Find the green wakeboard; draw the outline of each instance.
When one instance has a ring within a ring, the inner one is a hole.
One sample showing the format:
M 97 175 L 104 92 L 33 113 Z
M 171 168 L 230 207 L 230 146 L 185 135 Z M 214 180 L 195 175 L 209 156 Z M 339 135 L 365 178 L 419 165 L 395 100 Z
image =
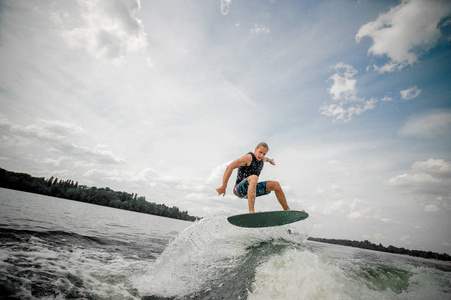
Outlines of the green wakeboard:
M 227 218 L 228 222 L 236 226 L 252 228 L 267 227 L 279 226 L 284 225 L 295 222 L 305 219 L 309 216 L 307 213 L 300 211 L 274 211 L 253 213 L 249 213 L 231 216 Z

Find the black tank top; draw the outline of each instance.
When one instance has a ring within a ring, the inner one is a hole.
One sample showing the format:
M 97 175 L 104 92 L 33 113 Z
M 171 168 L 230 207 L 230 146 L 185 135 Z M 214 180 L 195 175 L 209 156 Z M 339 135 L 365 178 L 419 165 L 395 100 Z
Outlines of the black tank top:
M 255 155 L 251 152 L 247 153 L 252 155 L 252 161 L 250 165 L 248 166 L 242 166 L 238 168 L 236 184 L 240 183 L 243 180 L 248 177 L 252 175 L 256 175 L 259 176 L 263 168 L 264 164 L 263 160 L 259 161 L 256 159 Z

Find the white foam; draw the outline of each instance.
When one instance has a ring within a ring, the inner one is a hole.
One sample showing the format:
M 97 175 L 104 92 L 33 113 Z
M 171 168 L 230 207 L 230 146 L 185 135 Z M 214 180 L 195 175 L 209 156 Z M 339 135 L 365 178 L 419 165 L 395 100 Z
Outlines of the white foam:
M 441 271 L 436 269 L 420 267 L 418 268 L 413 268 L 412 270 L 413 274 L 409 281 L 409 287 L 406 291 L 401 294 L 401 299 L 445 299 L 451 296 L 451 291 L 451 273 Z
M 54 291 L 54 295 L 46 297 L 46 299 L 64 299 L 63 291 L 68 291 L 74 288 L 79 292 L 101 297 L 108 299 L 121 295 L 124 299 L 139 299 L 132 296 L 128 291 L 131 287 L 131 283 L 126 279 L 131 273 L 131 266 L 135 261 L 127 261 L 122 256 L 106 252 L 99 249 L 86 249 L 82 247 L 75 247 L 69 250 L 50 246 L 38 238 L 31 238 L 28 243 L 15 244 L 15 248 L 5 248 L 0 250 L 0 276 L 7 272 L 9 277 L 20 283 L 17 287 L 17 297 L 31 299 L 31 283 L 38 282 L 43 285 L 50 285 L 57 287 Z M 75 286 L 68 276 L 80 281 L 82 286 Z M 52 276 L 56 276 L 54 282 L 44 282 Z M 6 262 L 11 260 L 15 265 Z M 42 274 L 47 279 L 41 279 Z M 26 275 L 23 275 L 24 270 Z
M 344 291 L 348 281 L 343 271 L 335 264 L 333 260 L 325 255 L 315 253 L 308 251 L 300 251 L 297 249 L 291 249 L 280 255 L 271 257 L 268 261 L 257 268 L 256 276 L 248 299 L 342 299 L 346 299 Z
M 407 267 L 400 269 L 395 266 L 386 266 L 361 260 L 334 259 L 321 252 L 313 252 L 309 250 L 291 249 L 279 255 L 274 255 L 266 262 L 257 267 L 255 278 L 248 299 L 252 300 L 279 299 L 392 299 L 445 299 L 451 293 L 451 274 L 436 269 Z M 409 279 L 402 283 L 404 275 Z M 401 292 L 399 284 L 401 281 L 403 286 Z
M 171 242 L 146 275 L 133 279 L 135 286 L 139 291 L 141 295 L 156 295 L 164 297 L 182 297 L 193 294 L 205 288 L 212 279 L 220 277 L 221 274 L 243 262 L 249 247 L 282 235 L 288 235 L 285 228 L 248 229 L 236 227 L 226 221 L 227 213 L 221 212 L 198 221 L 188 228 Z

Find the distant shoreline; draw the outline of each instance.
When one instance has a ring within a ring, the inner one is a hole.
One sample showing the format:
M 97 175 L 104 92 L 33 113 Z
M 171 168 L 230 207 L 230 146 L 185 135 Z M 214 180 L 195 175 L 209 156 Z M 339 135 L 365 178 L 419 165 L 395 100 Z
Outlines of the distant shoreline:
M 80 185 L 72 180 L 64 180 L 52 177 L 48 179 L 35 177 L 25 173 L 19 173 L 10 171 L 0 168 L 0 187 L 20 191 L 27 192 L 87 203 L 127 210 L 176 219 L 188 221 L 195 221 L 199 219 L 198 217 L 190 216 L 187 211 L 180 211 L 177 206 L 169 207 L 164 204 L 158 204 L 153 202 L 149 202 L 142 196 L 138 197 L 136 193 L 118 192 L 106 187 L 107 188 L 88 187 L 84 185 Z
M 407 256 L 417 257 L 440 261 L 451 263 L 451 256 L 445 253 L 441 254 L 430 251 L 414 250 L 410 250 L 408 249 L 395 247 L 391 245 L 385 248 L 382 244 L 377 245 L 372 243 L 367 240 L 363 241 L 354 241 L 343 239 L 332 239 L 320 238 L 308 237 L 308 241 L 314 241 L 324 243 L 333 244 L 352 247 L 377 251 L 398 254 L 409 255 Z

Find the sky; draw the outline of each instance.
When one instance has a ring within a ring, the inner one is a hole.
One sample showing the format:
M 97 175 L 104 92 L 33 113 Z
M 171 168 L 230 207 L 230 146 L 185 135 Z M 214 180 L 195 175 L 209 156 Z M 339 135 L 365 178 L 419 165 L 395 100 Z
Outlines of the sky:
M 268 158 L 274 158 L 276 165 L 265 164 L 260 180 L 275 180 L 281 183 L 291 209 L 307 211 L 311 217 L 302 223 L 313 237 L 365 240 L 378 244 L 451 254 L 451 2 L 431 0 L 388 1 L 372 0 L 299 1 L 263 0 L 110 0 L 36 0 L 0 0 L 0 167 L 11 171 L 27 173 L 37 177 L 71 179 L 88 186 L 104 187 L 145 196 L 148 201 L 176 206 L 192 215 L 203 217 L 224 212 L 231 214 L 247 212 L 247 200 L 238 199 L 232 192 L 237 172 L 232 173 L 225 198 L 216 194 L 227 164 L 251 151 L 263 140 L 269 144 Z M 256 199 L 256 211 L 281 210 L 273 193 Z

